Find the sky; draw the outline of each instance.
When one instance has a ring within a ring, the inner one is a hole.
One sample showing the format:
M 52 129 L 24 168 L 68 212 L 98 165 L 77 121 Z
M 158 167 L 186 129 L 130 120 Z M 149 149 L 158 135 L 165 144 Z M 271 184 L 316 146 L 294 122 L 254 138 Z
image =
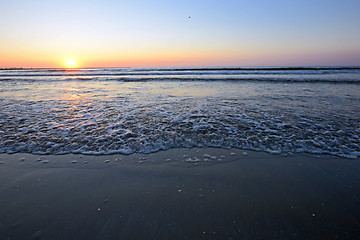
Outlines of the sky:
M 360 66 L 360 0 L 304 0 L 300 1 L 278 0 L 215 0 L 134 0 L 130 1 L 112 0 L 61 1 L 57 0 L 0 0 L 0 67 L 207 67 L 230 66 Z

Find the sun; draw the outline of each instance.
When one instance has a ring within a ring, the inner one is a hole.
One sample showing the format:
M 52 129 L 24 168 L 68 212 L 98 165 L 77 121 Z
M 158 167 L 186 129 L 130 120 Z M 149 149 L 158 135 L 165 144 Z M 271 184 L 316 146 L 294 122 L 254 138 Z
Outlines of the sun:
M 67 58 L 66 63 L 67 68 L 75 68 L 76 66 L 76 61 L 73 59 L 68 59 Z

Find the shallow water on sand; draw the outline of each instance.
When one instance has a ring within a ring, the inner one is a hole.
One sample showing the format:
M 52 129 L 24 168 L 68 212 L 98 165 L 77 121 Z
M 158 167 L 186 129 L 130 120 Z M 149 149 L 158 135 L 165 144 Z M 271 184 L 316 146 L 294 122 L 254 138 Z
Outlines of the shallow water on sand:
M 141 154 L 101 156 L 86 156 L 79 154 L 38 156 L 31 154 L 0 154 L 1 161 L 0 168 L 0 233 L 1 239 L 263 239 L 355 239 L 360 233 L 360 214 L 358 194 L 360 190 L 359 162 L 327 155 L 299 154 L 282 156 L 252 151 L 233 149 L 197 148 L 187 149 L 177 148 L 150 154 Z

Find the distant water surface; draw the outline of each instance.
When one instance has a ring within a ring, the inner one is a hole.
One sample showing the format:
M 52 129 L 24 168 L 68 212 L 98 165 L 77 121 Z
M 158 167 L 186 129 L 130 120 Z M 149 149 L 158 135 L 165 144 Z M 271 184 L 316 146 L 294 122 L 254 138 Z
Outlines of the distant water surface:
M 146 153 L 178 147 L 215 147 L 248 149 L 280 154 L 307 153 L 325 153 L 350 158 L 358 158 L 360 153 L 360 68 L 215 68 L 181 69 L 140 69 L 126 68 L 65 70 L 61 69 L 0 69 L 0 153 L 26 152 L 37 154 L 61 154 L 72 153 L 95 154 L 130 153 L 139 152 Z

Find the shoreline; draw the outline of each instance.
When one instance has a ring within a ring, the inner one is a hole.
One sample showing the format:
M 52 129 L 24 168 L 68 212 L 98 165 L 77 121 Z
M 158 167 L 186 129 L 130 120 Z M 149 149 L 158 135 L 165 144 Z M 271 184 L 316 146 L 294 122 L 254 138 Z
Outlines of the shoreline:
M 0 236 L 11 239 L 186 239 L 265 239 L 321 239 L 325 238 L 354 239 L 360 234 L 360 188 L 360 161 L 325 155 L 299 154 L 285 156 L 259 152 L 235 149 L 201 148 L 173 149 L 149 154 L 113 155 L 103 155 L 99 156 L 70 154 L 62 155 L 0 154 L 0 205 Z

